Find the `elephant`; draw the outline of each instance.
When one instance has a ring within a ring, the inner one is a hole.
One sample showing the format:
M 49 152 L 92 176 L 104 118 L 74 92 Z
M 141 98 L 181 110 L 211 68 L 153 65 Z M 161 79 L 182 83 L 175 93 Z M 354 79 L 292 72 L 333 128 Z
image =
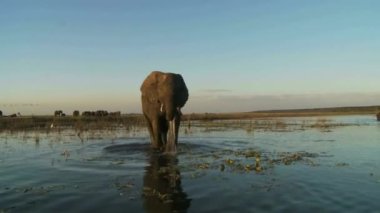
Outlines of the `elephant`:
M 177 148 L 178 138 L 178 133 L 182 112 L 181 114 L 181 109 L 187 102 L 189 95 L 188 90 L 184 81 L 184 80 L 180 74 L 170 73 L 166 73 L 159 71 L 152 71 L 143 82 L 140 89 L 141 93 L 142 110 L 146 121 L 150 135 L 151 147 L 162 150 L 169 153 L 175 153 Z
M 63 111 L 61 110 L 57 110 L 54 112 L 54 116 L 57 117 L 61 117 L 63 113 Z
M 79 117 L 80 113 L 78 110 L 74 110 L 76 111 L 73 111 L 73 117 Z
M 104 117 L 108 116 L 109 112 L 108 114 L 108 111 L 104 110 L 98 110 L 95 112 L 97 117 Z
M 111 112 L 110 111 L 109 116 L 114 117 L 121 117 L 121 112 L 119 111 L 115 111 L 117 112 Z
M 87 117 L 89 117 L 93 114 L 89 111 L 84 111 L 83 113 L 82 111 L 82 116 Z

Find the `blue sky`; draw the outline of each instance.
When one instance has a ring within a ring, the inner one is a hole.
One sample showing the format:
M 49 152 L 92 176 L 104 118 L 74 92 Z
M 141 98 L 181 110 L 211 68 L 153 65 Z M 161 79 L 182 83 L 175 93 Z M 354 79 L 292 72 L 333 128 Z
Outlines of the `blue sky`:
M 190 98 L 184 112 L 216 112 L 247 111 L 268 109 L 323 107 L 380 104 L 380 12 L 380 1 L 360 0 L 276 1 L 236 0 L 194 0 L 190 1 L 168 0 L 105 1 L 93 0 L 0 0 L 0 110 L 6 113 L 20 112 L 24 114 L 49 114 L 52 110 L 60 108 L 69 112 L 75 109 L 84 110 L 106 109 L 127 112 L 140 112 L 140 84 L 151 70 L 163 70 L 182 74 L 190 91 Z

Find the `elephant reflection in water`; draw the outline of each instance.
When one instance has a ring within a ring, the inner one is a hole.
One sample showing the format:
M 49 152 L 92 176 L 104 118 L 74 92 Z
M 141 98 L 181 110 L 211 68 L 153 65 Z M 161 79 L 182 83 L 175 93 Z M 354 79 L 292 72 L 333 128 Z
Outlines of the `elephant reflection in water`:
M 144 187 L 143 191 L 144 199 L 144 208 L 146 212 L 186 212 L 189 207 L 191 203 L 191 199 L 188 198 L 186 193 L 182 190 L 180 172 L 177 166 L 178 160 L 175 156 L 169 155 L 163 155 L 153 151 L 150 154 L 149 162 L 149 166 L 146 167 L 146 171 L 144 177 Z

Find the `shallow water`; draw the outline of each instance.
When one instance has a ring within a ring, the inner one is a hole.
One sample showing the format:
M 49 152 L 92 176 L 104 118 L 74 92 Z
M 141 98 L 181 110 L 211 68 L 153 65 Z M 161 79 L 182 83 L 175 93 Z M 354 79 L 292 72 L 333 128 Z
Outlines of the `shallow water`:
M 286 118 L 276 121 L 277 128 L 261 128 L 251 127 L 247 129 L 245 124 L 253 121 L 238 121 L 242 128 L 236 127 L 236 121 L 223 121 L 193 124 L 190 129 L 183 123 L 177 157 L 164 155 L 149 149 L 148 135 L 145 130 L 94 131 L 82 133 L 80 137 L 72 130 L 46 133 L 38 132 L 0 133 L 0 212 L 48 212 L 59 211 L 72 212 L 220 212 L 303 212 L 308 211 L 331 212 L 379 212 L 380 182 L 380 124 L 371 116 L 341 116 L 318 118 Z M 331 124 L 323 126 L 311 125 L 320 122 Z

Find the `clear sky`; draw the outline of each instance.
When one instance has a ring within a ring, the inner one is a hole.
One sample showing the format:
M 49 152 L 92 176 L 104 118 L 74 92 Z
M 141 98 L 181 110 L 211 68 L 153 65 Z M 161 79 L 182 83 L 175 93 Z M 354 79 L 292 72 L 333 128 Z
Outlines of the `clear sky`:
M 272 0 L 119 0 L 0 0 L 0 108 L 4 113 L 49 114 L 55 109 L 62 109 L 70 113 L 73 109 L 86 110 L 105 109 L 111 111 L 119 110 L 125 113 L 140 112 L 140 84 L 152 69 L 181 73 L 187 84 L 191 96 L 183 112 L 215 112 L 248 111 L 267 109 L 323 107 L 351 105 L 380 105 L 380 0 L 290 0 L 286 1 Z

